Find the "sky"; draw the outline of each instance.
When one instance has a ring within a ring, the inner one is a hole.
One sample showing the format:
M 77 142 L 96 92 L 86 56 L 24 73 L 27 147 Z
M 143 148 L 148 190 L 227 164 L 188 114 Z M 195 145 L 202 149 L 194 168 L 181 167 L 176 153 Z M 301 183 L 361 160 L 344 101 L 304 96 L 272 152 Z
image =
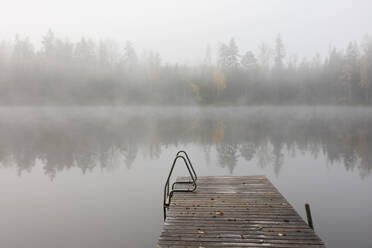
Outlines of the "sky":
M 122 44 L 127 40 L 131 41 L 139 53 L 145 49 L 159 52 L 164 62 L 195 64 L 200 63 L 204 58 L 207 46 L 211 47 L 213 59 L 216 59 L 218 46 L 222 43 L 227 43 L 233 36 L 239 47 L 240 55 L 249 50 L 257 52 L 259 45 L 264 42 L 273 47 L 276 35 L 280 33 L 287 51 L 287 58 L 295 54 L 300 58 L 304 56 L 311 57 L 317 53 L 327 55 L 330 46 L 341 48 L 345 47 L 349 41 L 361 41 L 366 33 L 372 34 L 372 0 L 311 0 L 169 0 L 138 0 L 132 1 L 122 0 L 118 1 L 110 0 L 101 1 L 89 0 L 0 0 L 0 40 L 13 40 L 16 34 L 29 37 L 36 45 L 40 45 L 41 37 L 50 29 L 59 37 L 77 41 L 83 36 L 90 37 L 96 41 L 110 39 Z

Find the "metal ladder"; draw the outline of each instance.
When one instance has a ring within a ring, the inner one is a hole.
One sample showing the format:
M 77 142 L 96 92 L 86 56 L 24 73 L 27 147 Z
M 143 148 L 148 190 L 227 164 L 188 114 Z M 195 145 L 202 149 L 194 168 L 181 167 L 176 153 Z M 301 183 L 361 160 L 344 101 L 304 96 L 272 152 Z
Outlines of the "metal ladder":
M 173 195 L 174 192 L 193 192 L 196 190 L 197 186 L 196 182 L 197 178 L 197 176 L 188 155 L 185 151 L 181 150 L 182 151 L 178 151 L 174 160 L 170 171 L 165 185 L 164 188 L 163 208 L 164 214 L 164 222 L 166 218 L 166 212 L 170 205 L 171 199 Z M 186 181 L 177 181 L 172 184 L 171 191 L 169 189 L 169 182 L 174 168 L 176 164 L 176 163 L 179 159 L 183 160 L 187 168 L 191 178 L 191 182 L 190 180 Z M 175 189 L 176 184 L 189 184 L 193 186 L 190 190 L 188 187 L 187 189 Z

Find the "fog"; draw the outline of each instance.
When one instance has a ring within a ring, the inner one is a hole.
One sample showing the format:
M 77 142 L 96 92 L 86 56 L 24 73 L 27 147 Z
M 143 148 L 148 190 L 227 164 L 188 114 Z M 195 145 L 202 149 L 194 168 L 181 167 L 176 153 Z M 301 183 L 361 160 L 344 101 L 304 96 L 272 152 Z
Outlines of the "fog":
M 262 42 L 272 43 L 279 32 L 288 48 L 288 55 L 297 54 L 299 58 L 312 56 L 317 53 L 324 55 L 328 54 L 329 46 L 345 47 L 349 41 L 360 41 L 364 34 L 372 32 L 370 24 L 372 20 L 370 13 L 371 1 L 363 0 L 299 1 L 288 0 L 278 1 L 273 0 L 263 1 L 256 0 L 244 1 L 195 1 L 173 1 L 169 0 L 151 1 L 140 0 L 136 1 L 76 1 L 36 0 L 32 1 L 20 0 L 10 1 L 6 0 L 1 2 L 0 15 L 0 38 L 10 40 L 17 34 L 28 37 L 40 47 L 42 37 L 50 27 L 61 38 L 69 38 L 77 42 L 81 36 L 90 37 L 97 42 L 102 39 L 112 39 L 122 43 L 128 40 L 132 42 L 138 51 L 145 49 L 150 49 L 160 53 L 166 62 L 195 64 L 202 63 L 207 45 L 211 46 L 214 60 L 216 57 L 219 44 L 233 37 L 237 40 L 242 52 L 250 50 L 256 52 Z
M 185 0 L 131 1 L 35 0 L 31 1 L 5 0 L 0 3 L 0 217 L 0 248 L 84 248 L 155 247 L 163 225 L 162 192 L 173 159 L 178 150 L 187 150 L 198 176 L 240 176 L 265 175 L 305 220 L 304 203 L 311 204 L 316 233 L 329 248 L 372 247 L 370 236 L 372 228 L 372 26 L 372 1 L 238 0 Z M 273 234 L 271 227 L 251 239 L 273 239 L 283 245 L 294 237 Z M 223 233 L 227 240 L 241 241 L 242 235 Z M 177 167 L 174 176 L 186 175 L 187 170 Z
M 5 224 L 0 227 L 0 246 L 10 248 L 87 247 L 91 248 L 110 247 L 155 247 L 163 223 L 162 208 L 162 189 L 171 165 L 171 160 L 179 149 L 187 150 L 199 175 L 266 175 L 305 219 L 304 202 L 310 202 L 317 233 L 328 247 L 370 247 L 371 220 L 370 216 L 372 177 L 372 110 L 367 107 L 205 107 L 93 107 L 6 107 L 0 108 L 0 190 L 2 202 L 0 217 Z M 175 175 L 187 175 L 177 166 Z
M 163 152 L 167 153 L 167 147 L 187 146 L 194 143 L 202 148 L 207 164 L 209 164 L 211 150 L 215 149 L 218 155 L 218 166 L 226 168 L 228 173 L 233 173 L 239 158 L 248 161 L 258 158 L 257 167 L 272 168 L 275 174 L 279 175 L 287 157 L 296 156 L 296 151 L 306 152 L 315 158 L 322 153 L 330 165 L 335 164 L 342 166 L 348 171 L 356 170 L 362 178 L 369 177 L 372 172 L 372 144 L 369 138 L 372 134 L 372 108 L 362 108 L 357 111 L 352 108 L 323 107 L 319 108 L 305 107 L 204 108 L 186 107 L 133 107 L 129 108 L 95 107 L 72 108 L 68 107 L 48 107 L 40 108 L 18 107 L 16 108 L 1 108 L 0 134 L 3 138 L 0 142 L 0 165 L 5 166 L 11 162 L 17 169 L 20 174 L 33 169 L 37 161 L 42 161 L 44 173 L 52 180 L 63 170 L 74 167 L 80 168 L 82 172 L 87 173 L 97 167 L 102 169 L 113 168 L 117 166 L 113 158 L 119 156 L 126 168 L 131 169 L 137 157 L 148 157 L 152 160 L 157 160 Z
M 262 44 L 257 55 L 251 51 L 241 52 L 234 38 L 220 44 L 216 63 L 211 61 L 211 49 L 207 49 L 203 62 L 198 65 L 172 64 L 164 63 L 159 53 L 147 50 L 140 55 L 129 41 L 122 45 L 110 40 L 97 42 L 85 37 L 74 43 L 68 40 L 57 37 L 51 29 L 42 38 L 42 45 L 38 50 L 29 39 L 16 36 L 15 41 L 10 43 L 3 41 L 0 45 L 0 104 L 11 106 L 16 105 L 145 105 L 153 104 L 160 105 L 251 105 L 276 104 L 283 105 L 295 104 L 310 105 L 367 105 L 371 103 L 372 69 L 372 38 L 366 34 L 361 44 L 351 42 L 343 49 L 332 47 L 324 58 L 317 54 L 310 59 L 293 57 L 286 63 L 286 47 L 280 34 L 278 34 L 273 45 Z
M 325 3 L 318 1 L 307 2 L 303 1 L 233 1 L 228 3 L 223 1 L 190 1 L 177 3 L 173 1 L 104 2 L 72 2 L 34 1 L 25 3 L 17 1 L 4 3 L 1 9 L 0 32 L 0 105 L 133 105 L 153 104 L 182 105 L 252 105 L 273 104 L 287 105 L 291 104 L 312 105 L 357 105 L 371 103 L 372 73 L 372 38 L 368 34 L 372 18 L 367 11 L 371 7 L 369 1 L 329 1 Z

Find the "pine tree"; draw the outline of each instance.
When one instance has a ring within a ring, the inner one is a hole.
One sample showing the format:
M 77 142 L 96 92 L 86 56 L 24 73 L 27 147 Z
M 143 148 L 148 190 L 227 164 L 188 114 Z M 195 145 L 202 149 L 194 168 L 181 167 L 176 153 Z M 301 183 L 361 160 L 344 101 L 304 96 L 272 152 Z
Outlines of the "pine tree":
M 275 52 L 274 65 L 277 70 L 279 70 L 283 69 L 284 65 L 283 58 L 284 60 L 285 54 L 285 50 L 284 45 L 281 38 L 280 34 L 278 34 L 276 39 L 275 48 Z
M 253 52 L 249 51 L 242 57 L 241 61 L 241 65 L 246 69 L 255 69 L 257 65 L 257 60 L 254 55 Z
M 221 45 L 219 51 L 219 56 L 218 65 L 223 69 L 227 70 L 237 68 L 239 64 L 238 57 L 239 59 L 239 51 L 234 39 L 232 37 L 228 45 L 224 44 Z

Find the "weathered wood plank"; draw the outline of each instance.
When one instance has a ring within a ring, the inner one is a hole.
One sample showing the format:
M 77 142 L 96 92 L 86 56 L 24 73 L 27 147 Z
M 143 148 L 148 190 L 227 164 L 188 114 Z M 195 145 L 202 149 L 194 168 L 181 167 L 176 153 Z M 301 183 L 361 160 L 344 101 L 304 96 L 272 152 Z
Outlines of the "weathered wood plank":
M 200 177 L 197 181 L 198 186 L 196 191 L 192 193 L 174 193 L 163 229 L 158 241 L 158 248 L 169 247 L 175 248 L 179 247 L 235 247 L 320 247 L 325 247 L 320 239 L 265 176 L 246 176 L 242 177 Z M 176 180 L 189 180 L 185 177 L 181 177 Z M 177 187 L 189 187 L 184 184 Z

